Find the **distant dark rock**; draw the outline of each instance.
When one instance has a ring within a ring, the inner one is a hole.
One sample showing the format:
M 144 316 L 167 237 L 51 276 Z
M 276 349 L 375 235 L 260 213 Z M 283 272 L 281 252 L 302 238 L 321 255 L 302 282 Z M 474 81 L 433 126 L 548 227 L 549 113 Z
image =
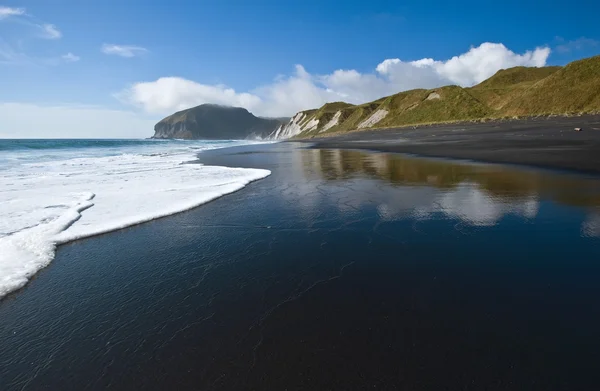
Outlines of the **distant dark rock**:
M 175 113 L 158 122 L 154 127 L 155 133 L 152 138 L 159 139 L 232 139 L 265 138 L 275 131 L 279 126 L 289 120 L 284 118 L 261 118 L 255 116 L 243 108 L 223 106 L 211 104 L 205 104 Z

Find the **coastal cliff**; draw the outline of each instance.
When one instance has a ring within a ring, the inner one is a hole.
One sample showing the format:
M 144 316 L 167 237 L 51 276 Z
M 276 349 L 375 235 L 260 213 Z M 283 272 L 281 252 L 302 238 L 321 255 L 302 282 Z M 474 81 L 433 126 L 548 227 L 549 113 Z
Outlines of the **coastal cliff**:
M 536 68 L 518 67 L 501 70 L 488 79 L 472 87 L 447 86 L 431 89 L 417 89 L 402 92 L 359 105 L 354 105 L 343 102 L 328 103 L 320 108 L 298 112 L 288 123 L 279 127 L 272 137 L 278 139 L 319 137 L 368 129 L 401 127 L 465 121 L 481 121 L 507 118 L 545 116 L 558 116 L 600 113 L 600 55 L 573 62 L 563 67 L 553 66 Z
M 206 104 L 175 113 L 156 124 L 153 138 L 206 139 L 245 139 L 249 138 L 272 139 L 311 138 L 369 129 L 388 128 L 468 121 L 482 121 L 498 119 L 555 115 L 560 116 L 593 113 L 600 113 L 600 55 L 570 63 L 565 66 L 533 67 L 517 67 L 499 70 L 496 74 L 477 85 L 467 88 L 453 85 L 430 89 L 418 89 L 405 91 L 370 102 L 356 105 L 343 102 L 330 102 L 317 109 L 304 110 L 297 113 L 290 119 L 259 118 L 242 108 Z
M 233 139 L 267 138 L 283 123 L 288 119 L 259 118 L 255 116 L 243 108 L 222 106 L 211 104 L 205 104 L 175 113 L 163 119 L 154 126 L 155 135 L 151 138 L 158 139 Z

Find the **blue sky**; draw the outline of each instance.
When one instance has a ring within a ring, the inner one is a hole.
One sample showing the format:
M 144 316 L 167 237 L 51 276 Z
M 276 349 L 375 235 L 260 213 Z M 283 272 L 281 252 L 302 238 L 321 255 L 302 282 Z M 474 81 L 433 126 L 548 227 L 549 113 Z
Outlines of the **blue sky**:
M 0 1 L 0 136 L 95 137 L 104 134 L 129 137 L 150 136 L 154 121 L 179 109 L 208 102 L 243 106 L 258 115 L 293 115 L 296 111 L 317 106 L 332 100 L 344 100 L 356 103 L 411 88 L 431 88 L 445 84 L 473 85 L 502 68 L 518 65 L 562 65 L 576 59 L 600 54 L 600 30 L 597 26 L 600 3 L 593 1 L 546 2 L 530 1 L 477 2 L 473 1 L 301 1 L 117 1 L 113 0 L 97 1 L 68 0 Z M 98 129 L 82 129 L 80 123 L 92 113 L 98 122 Z M 23 113 L 36 113 L 31 118 L 23 119 Z M 78 124 L 71 118 L 82 118 Z

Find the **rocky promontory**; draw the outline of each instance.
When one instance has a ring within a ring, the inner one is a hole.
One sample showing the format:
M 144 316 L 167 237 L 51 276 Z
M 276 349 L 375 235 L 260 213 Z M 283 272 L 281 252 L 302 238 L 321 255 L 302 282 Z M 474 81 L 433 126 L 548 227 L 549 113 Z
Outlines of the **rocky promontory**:
M 152 138 L 157 139 L 233 139 L 266 138 L 289 119 L 277 119 L 257 117 L 244 108 L 223 106 L 211 104 L 204 104 L 199 106 L 177 112 L 161 120 L 154 127 L 155 133 Z

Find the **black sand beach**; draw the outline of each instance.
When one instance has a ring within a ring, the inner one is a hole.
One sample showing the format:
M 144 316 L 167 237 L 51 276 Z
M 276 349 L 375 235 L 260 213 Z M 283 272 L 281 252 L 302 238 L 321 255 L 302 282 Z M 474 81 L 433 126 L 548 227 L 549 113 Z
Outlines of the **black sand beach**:
M 338 148 L 365 149 L 381 151 L 415 154 L 423 156 L 468 159 L 497 163 L 507 163 L 595 173 L 600 173 L 600 115 L 587 115 L 578 117 L 566 117 L 534 118 L 518 120 L 438 125 L 356 132 L 338 136 L 308 140 L 316 143 L 316 148 Z M 579 133 L 574 128 L 582 128 Z
M 597 303 L 600 292 L 600 181 L 598 177 L 508 166 L 417 158 L 393 154 L 332 149 L 308 149 L 305 144 L 284 143 L 209 151 L 199 155 L 203 164 L 271 169 L 273 175 L 191 211 L 59 247 L 56 259 L 24 288 L 0 301 L 0 388 L 4 390 L 446 390 L 591 390 L 600 383 L 597 367 L 600 357 L 600 310 Z M 491 128 L 482 137 L 495 138 Z M 595 137 L 590 130 L 580 137 Z M 575 140 L 569 130 L 564 137 Z

